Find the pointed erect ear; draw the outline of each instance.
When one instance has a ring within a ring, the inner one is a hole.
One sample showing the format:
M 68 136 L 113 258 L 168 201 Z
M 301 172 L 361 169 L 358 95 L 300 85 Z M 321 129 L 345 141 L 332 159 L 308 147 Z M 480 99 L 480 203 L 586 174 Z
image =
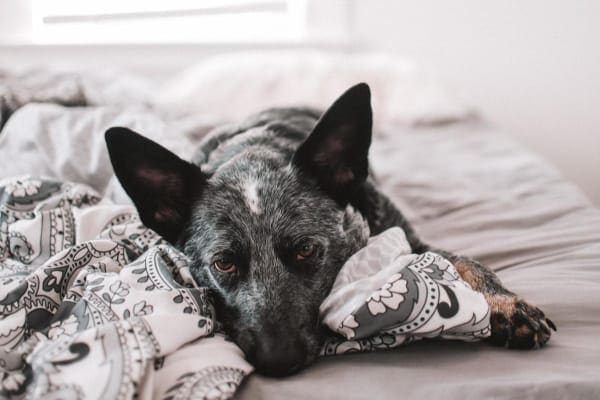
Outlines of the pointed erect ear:
M 190 215 L 193 202 L 198 195 L 206 179 L 198 167 L 181 159 L 171 152 L 154 142 L 126 128 L 116 127 L 108 130 L 105 135 L 108 150 L 115 173 L 123 187 L 134 203 L 144 224 L 158 233 L 171 243 L 176 241 Z
M 368 174 L 368 151 L 371 143 L 372 125 L 372 114 L 370 100 L 370 90 L 367 84 L 361 83 L 352 87 L 342 94 L 324 114 L 317 123 L 311 134 L 295 153 L 293 163 L 306 173 L 316 178 L 323 189 L 341 204 L 345 204 L 359 185 L 364 182 Z

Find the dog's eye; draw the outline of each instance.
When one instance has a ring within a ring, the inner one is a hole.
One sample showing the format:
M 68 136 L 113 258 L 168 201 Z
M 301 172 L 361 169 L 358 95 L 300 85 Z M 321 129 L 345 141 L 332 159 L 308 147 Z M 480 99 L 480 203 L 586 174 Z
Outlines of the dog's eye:
M 297 248 L 296 253 L 296 260 L 300 261 L 304 260 L 308 258 L 314 254 L 316 248 L 315 244 L 308 242 L 304 242 L 306 243 L 303 243 Z
M 226 258 L 222 258 L 215 261 L 214 262 L 214 266 L 218 271 L 226 273 L 231 273 L 236 271 L 237 269 L 236 265 L 230 260 Z

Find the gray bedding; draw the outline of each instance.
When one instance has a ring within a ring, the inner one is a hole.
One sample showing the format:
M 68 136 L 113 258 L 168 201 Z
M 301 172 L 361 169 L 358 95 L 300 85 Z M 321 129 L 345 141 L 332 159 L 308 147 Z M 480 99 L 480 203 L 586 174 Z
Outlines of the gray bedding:
M 594 208 L 575 186 L 565 181 L 552 167 L 484 124 L 472 122 L 434 128 L 389 128 L 375 138 L 372 154 L 372 164 L 382 186 L 413 222 L 418 232 L 431 244 L 478 259 L 497 271 L 507 286 L 543 309 L 560 329 L 542 351 L 510 351 L 481 344 L 445 342 L 424 342 L 381 353 L 349 355 L 322 359 L 305 371 L 286 379 L 269 379 L 254 374 L 242 385 L 238 398 L 449 398 L 453 399 L 512 398 L 577 399 L 600 398 L 600 211 Z M 66 108 L 52 104 L 29 104 L 17 110 L 10 110 L 10 117 L 0 134 L 0 178 L 27 173 L 89 183 L 102 193 L 114 189 L 101 135 L 104 129 L 113 124 L 128 125 L 150 135 L 181 154 L 189 154 L 189 143 L 207 131 L 202 117 L 183 119 L 168 118 L 146 107 L 100 106 L 84 108 Z M 118 189 L 112 198 L 119 198 Z
M 416 343 L 393 351 L 342 356 L 320 360 L 312 367 L 290 378 L 273 380 L 255 375 L 246 380 L 238 398 L 297 398 L 348 399 L 419 398 L 472 399 L 493 398 L 600 399 L 600 211 L 592 207 L 576 187 L 562 179 L 556 170 L 504 136 L 480 124 L 463 125 L 408 132 L 398 129 L 376 139 L 372 154 L 373 166 L 383 188 L 412 220 L 417 230 L 428 242 L 449 250 L 476 258 L 498 272 L 507 286 L 543 309 L 558 324 L 558 331 L 543 350 L 535 351 L 519 351 L 494 348 L 483 343 L 473 344 L 441 342 Z

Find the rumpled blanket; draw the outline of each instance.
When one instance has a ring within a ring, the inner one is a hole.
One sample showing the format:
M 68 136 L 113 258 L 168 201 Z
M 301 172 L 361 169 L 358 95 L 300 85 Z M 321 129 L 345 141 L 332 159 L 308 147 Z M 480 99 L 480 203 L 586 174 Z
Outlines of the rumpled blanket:
M 395 227 L 369 239 L 368 245 L 356 253 L 346 262 L 338 274 L 331 291 L 320 307 L 320 313 L 324 324 L 347 339 L 346 341 L 329 341 L 321 352 L 326 355 L 357 351 L 367 351 L 392 348 L 418 339 L 433 338 L 457 339 L 467 341 L 475 341 L 490 335 L 489 308 L 482 294 L 473 290 L 459 275 L 451 263 L 436 253 L 413 254 L 402 228 Z
M 140 223 L 134 207 L 111 204 L 85 185 L 29 178 L 0 181 L 0 397 L 22 398 L 101 399 L 145 399 L 230 398 L 245 376 L 253 371 L 240 349 L 221 332 L 206 288 L 199 287 L 191 277 L 186 257 Z M 418 338 L 440 337 L 467 340 L 489 336 L 489 310 L 482 295 L 475 292 L 461 280 L 450 263 L 435 253 L 411 254 L 403 232 L 394 228 L 374 238 L 345 264 L 321 310 L 323 321 L 340 335 L 332 336 L 323 347 L 322 355 L 391 348 Z
M 118 106 L 133 104 L 140 106 L 148 106 L 149 102 L 145 99 L 150 98 L 151 88 L 145 80 L 135 78 L 124 72 L 110 69 L 89 71 L 79 71 L 75 69 L 45 68 L 31 68 L 23 70 L 9 70 L 0 66 L 0 130 L 15 111 L 24 106 L 31 103 L 44 103 L 61 105 L 69 107 L 77 107 L 110 104 Z

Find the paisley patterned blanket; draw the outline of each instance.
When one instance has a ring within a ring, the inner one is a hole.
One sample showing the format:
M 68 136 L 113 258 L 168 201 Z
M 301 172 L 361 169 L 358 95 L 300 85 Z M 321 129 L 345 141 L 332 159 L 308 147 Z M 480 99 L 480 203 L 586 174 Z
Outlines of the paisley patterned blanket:
M 204 399 L 230 398 L 245 376 L 253 371 L 240 349 L 221 333 L 206 289 L 197 286 L 191 277 L 185 256 L 141 224 L 133 207 L 112 204 L 84 185 L 29 178 L 0 181 L 0 398 L 121 399 Z M 321 307 L 323 321 L 338 335 L 328 340 L 323 349 L 323 355 L 391 348 L 418 338 L 440 337 L 473 340 L 489 335 L 489 310 L 483 298 L 460 279 L 451 264 L 435 253 L 411 254 L 401 229 L 392 229 L 372 239 L 368 246 L 353 256 L 341 271 L 330 295 Z

